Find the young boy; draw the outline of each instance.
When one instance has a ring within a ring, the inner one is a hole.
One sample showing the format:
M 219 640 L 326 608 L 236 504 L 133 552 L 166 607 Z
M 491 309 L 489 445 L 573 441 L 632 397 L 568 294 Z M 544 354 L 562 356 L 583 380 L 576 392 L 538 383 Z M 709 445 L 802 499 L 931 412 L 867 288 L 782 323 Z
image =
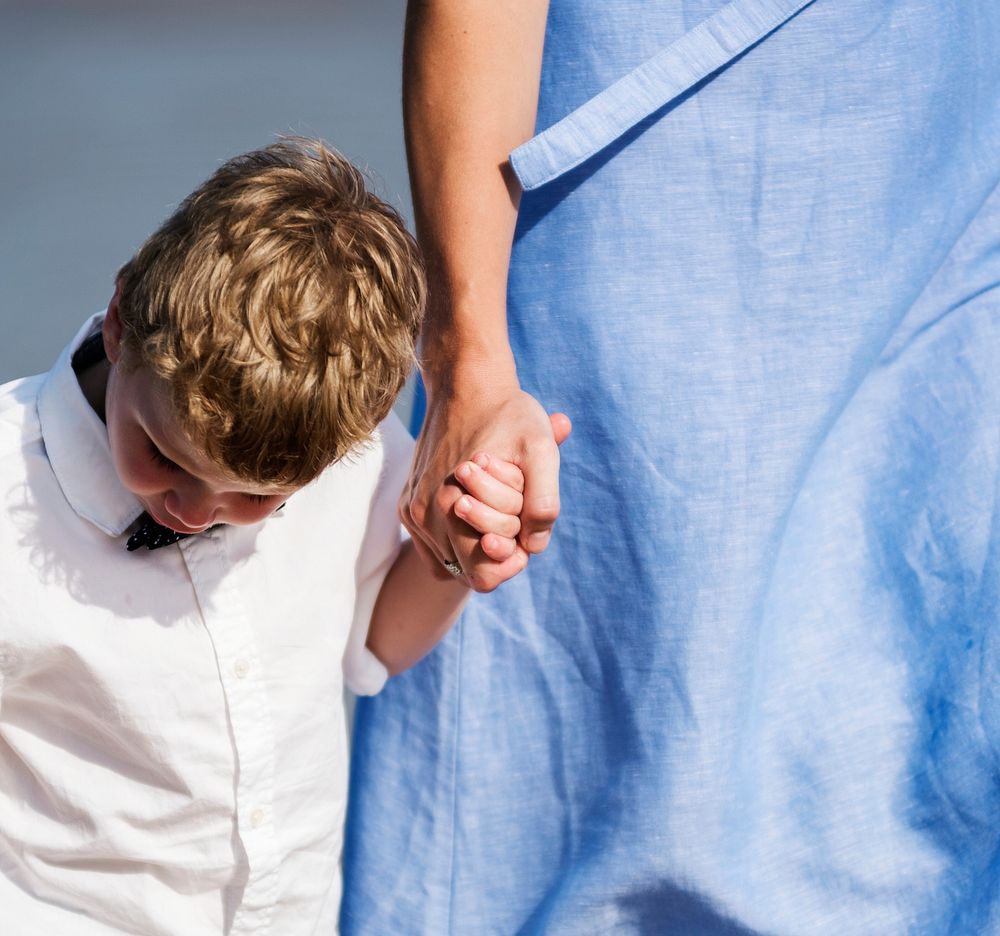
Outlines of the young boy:
M 425 289 L 416 248 L 394 212 L 366 191 L 359 172 L 319 143 L 285 141 L 227 163 L 187 200 L 121 271 L 107 313 L 88 320 L 49 374 L 14 382 L 0 390 L 0 569 L 0 933 L 65 936 L 335 933 L 348 762 L 340 671 L 356 692 L 377 692 L 387 676 L 418 661 L 450 626 L 468 592 L 461 568 L 443 578 L 424 567 L 410 542 L 401 545 L 395 505 L 408 468 L 411 440 L 389 410 L 410 368 Z M 512 549 L 520 503 L 516 469 L 492 460 L 487 471 L 472 463 L 460 512 L 500 550 Z

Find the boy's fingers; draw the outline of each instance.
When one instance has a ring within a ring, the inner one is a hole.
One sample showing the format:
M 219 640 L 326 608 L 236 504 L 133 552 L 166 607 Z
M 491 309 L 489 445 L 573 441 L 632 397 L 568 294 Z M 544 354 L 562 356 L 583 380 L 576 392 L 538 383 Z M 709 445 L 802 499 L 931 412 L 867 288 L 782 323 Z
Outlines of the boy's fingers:
M 494 509 L 508 514 L 519 515 L 523 507 L 523 498 L 520 491 L 523 486 L 523 479 L 519 470 L 514 466 L 520 486 L 516 488 L 482 468 L 476 461 L 469 461 L 459 465 L 455 473 L 456 478 L 465 490 L 475 498 Z M 496 458 L 486 457 L 491 467 L 496 464 L 507 465 Z M 506 475 L 512 476 L 504 469 Z
M 464 494 L 455 502 L 454 509 L 456 515 L 481 534 L 495 533 L 503 537 L 514 539 L 520 530 L 520 521 L 517 514 L 510 514 L 498 511 L 480 501 L 468 494 Z
M 510 557 L 517 547 L 516 539 L 503 537 L 493 533 L 488 533 L 481 538 L 480 545 L 485 555 L 496 562 L 502 562 Z
M 520 467 L 510 462 L 496 457 L 489 453 L 479 453 L 474 455 L 472 461 L 488 475 L 505 485 L 509 486 L 519 493 L 524 491 L 524 477 Z
M 489 592 L 521 571 L 527 563 L 528 555 L 512 540 L 490 533 L 482 537 L 453 511 L 449 523 L 449 540 L 463 569 L 465 581 L 477 592 Z
M 501 562 L 486 560 L 476 562 L 471 569 L 467 571 L 466 577 L 475 591 L 484 593 L 493 591 L 497 587 L 520 573 L 526 566 L 528 562 L 528 554 L 518 546 L 509 558 Z

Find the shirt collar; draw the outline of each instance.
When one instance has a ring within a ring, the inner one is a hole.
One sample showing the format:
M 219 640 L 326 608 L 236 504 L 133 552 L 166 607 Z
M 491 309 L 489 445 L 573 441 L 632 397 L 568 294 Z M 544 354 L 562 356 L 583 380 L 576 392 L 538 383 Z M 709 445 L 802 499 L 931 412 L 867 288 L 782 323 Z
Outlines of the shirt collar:
M 106 427 L 84 397 L 71 364 L 72 354 L 100 325 L 105 313 L 99 313 L 88 320 L 63 352 L 55 365 L 45 378 L 38 397 L 37 405 L 43 440 L 51 467 L 66 499 L 77 514 L 111 536 L 119 536 L 142 514 L 142 505 L 120 482 L 113 464 Z

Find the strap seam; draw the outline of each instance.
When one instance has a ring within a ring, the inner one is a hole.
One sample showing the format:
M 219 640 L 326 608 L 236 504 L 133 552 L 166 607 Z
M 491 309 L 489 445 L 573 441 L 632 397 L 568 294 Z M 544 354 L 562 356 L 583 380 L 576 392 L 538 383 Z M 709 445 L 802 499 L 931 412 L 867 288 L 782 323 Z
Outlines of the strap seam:
M 656 111 L 723 67 L 779 27 L 815 0 L 733 0 L 728 5 L 697 25 L 570 113 L 510 153 L 510 161 L 525 191 L 539 187 L 586 161 Z M 604 124 L 596 134 L 588 124 L 595 119 Z M 561 138 L 566 138 L 563 147 L 554 145 Z

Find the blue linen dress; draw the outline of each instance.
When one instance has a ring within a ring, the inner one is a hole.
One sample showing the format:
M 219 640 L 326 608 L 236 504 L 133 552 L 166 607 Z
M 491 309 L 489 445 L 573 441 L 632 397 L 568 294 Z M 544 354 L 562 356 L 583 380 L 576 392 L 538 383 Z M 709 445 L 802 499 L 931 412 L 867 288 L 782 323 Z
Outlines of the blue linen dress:
M 358 706 L 342 922 L 346 936 L 576 936 L 613 934 L 885 936 L 1000 933 L 1000 120 L 1000 4 L 995 0 L 664 0 L 551 0 L 538 124 L 544 131 L 511 157 L 525 191 L 509 280 L 510 332 L 523 385 L 551 410 L 566 410 L 576 428 L 562 455 L 563 512 L 551 548 L 520 578 L 473 603 L 454 632 L 428 660 Z

